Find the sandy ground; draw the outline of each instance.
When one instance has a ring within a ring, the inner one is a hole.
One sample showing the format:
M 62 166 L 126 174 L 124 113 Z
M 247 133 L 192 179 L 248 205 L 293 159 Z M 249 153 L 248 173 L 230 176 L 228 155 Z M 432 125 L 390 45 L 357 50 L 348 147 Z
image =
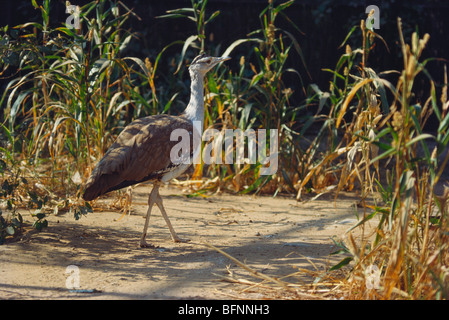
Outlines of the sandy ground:
M 154 209 L 150 222 L 148 241 L 157 248 L 139 248 L 138 244 L 143 227 L 147 196 L 151 186 L 142 185 L 133 190 L 133 213 L 119 221 L 114 221 L 122 215 L 115 211 L 91 213 L 77 221 L 69 214 L 48 217 L 49 227 L 40 232 L 32 230 L 18 241 L 0 246 L 0 299 L 230 299 L 284 298 L 262 288 L 222 281 L 224 277 L 260 282 L 249 273 L 220 253 L 203 244 L 208 243 L 221 249 L 259 272 L 271 276 L 281 277 L 297 271 L 297 267 L 323 272 L 340 260 L 343 256 L 328 256 L 336 249 L 331 237 L 339 237 L 357 221 L 354 213 L 357 196 L 341 195 L 336 203 L 331 195 L 324 195 L 316 200 L 307 202 L 297 202 L 292 198 L 279 197 L 216 195 L 208 197 L 186 198 L 179 189 L 167 186 L 161 188 L 164 204 L 173 225 L 179 236 L 191 239 L 189 243 L 173 243 L 164 221 L 158 209 Z M 72 292 L 68 288 L 77 275 L 79 280 L 79 291 Z M 312 276 L 306 275 L 305 279 L 291 279 L 288 281 L 314 281 Z M 31 223 L 34 219 L 25 211 L 23 217 Z

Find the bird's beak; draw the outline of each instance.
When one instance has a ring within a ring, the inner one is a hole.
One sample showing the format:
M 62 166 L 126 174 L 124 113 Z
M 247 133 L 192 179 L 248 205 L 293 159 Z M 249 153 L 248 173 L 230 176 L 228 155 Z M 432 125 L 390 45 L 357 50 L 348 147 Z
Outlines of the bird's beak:
M 220 63 L 228 60 L 232 58 L 228 56 L 224 57 L 216 57 L 214 58 L 215 60 L 215 64 L 213 65 L 216 65 Z

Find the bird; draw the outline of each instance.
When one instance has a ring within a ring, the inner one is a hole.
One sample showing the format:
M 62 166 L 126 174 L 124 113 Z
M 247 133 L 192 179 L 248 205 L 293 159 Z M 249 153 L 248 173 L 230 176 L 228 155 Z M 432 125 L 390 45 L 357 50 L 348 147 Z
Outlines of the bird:
M 149 220 L 153 206 L 157 205 L 167 225 L 174 242 L 186 242 L 190 240 L 180 238 L 176 233 L 170 221 L 163 205 L 163 201 L 159 191 L 161 185 L 179 176 L 187 170 L 191 162 L 181 161 L 172 161 L 169 154 L 178 141 L 171 141 L 170 136 L 173 131 L 177 129 L 186 130 L 192 138 L 196 134 L 201 134 L 204 121 L 204 78 L 207 72 L 220 63 L 230 59 L 230 57 L 215 57 L 202 53 L 193 59 L 188 69 L 191 81 L 190 90 L 190 99 L 183 113 L 179 115 L 169 115 L 165 114 L 153 115 L 134 120 L 124 128 L 102 158 L 96 165 L 86 183 L 83 197 L 84 201 L 90 201 L 106 193 L 150 180 L 154 184 L 148 198 L 148 208 L 143 231 L 140 241 L 140 247 L 154 247 L 146 242 Z M 189 154 L 190 160 L 194 155 L 194 148 L 190 148 Z

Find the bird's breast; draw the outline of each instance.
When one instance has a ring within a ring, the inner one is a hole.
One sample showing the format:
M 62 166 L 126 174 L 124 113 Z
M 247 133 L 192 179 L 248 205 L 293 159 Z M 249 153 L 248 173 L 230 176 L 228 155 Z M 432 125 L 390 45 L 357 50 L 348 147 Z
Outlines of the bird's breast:
M 180 164 L 170 168 L 170 169 L 165 172 L 161 172 L 162 177 L 161 180 L 163 182 L 167 182 L 175 178 L 176 178 L 186 171 L 189 168 L 190 164 Z

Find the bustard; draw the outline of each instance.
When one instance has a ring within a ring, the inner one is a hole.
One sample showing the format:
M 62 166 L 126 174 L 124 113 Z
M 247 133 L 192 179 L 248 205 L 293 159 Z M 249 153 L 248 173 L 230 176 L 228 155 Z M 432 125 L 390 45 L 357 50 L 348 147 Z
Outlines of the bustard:
M 193 125 L 195 121 L 201 123 L 201 131 L 204 118 L 204 92 L 203 83 L 205 74 L 220 62 L 230 59 L 230 57 L 212 57 L 206 54 L 202 54 L 194 58 L 189 67 L 189 71 L 191 79 L 191 91 L 190 100 L 185 110 L 180 116 L 162 115 L 155 115 L 146 117 L 133 121 L 122 131 L 92 172 L 87 182 L 83 198 L 88 201 L 92 200 L 103 194 L 145 181 L 153 181 L 153 187 L 148 199 L 148 209 L 143 232 L 140 242 L 140 247 L 148 247 L 146 240 L 147 231 L 152 208 L 154 204 L 158 206 L 169 229 L 174 242 L 183 242 L 187 241 L 178 237 L 171 224 L 163 205 L 162 199 L 159 193 L 160 184 L 168 181 L 182 174 L 190 166 L 186 162 L 182 163 L 173 162 L 170 158 L 171 149 L 178 143 L 170 140 L 170 134 L 177 129 L 187 130 L 191 137 L 201 132 L 197 132 L 199 128 Z M 190 158 L 194 151 L 191 147 Z

